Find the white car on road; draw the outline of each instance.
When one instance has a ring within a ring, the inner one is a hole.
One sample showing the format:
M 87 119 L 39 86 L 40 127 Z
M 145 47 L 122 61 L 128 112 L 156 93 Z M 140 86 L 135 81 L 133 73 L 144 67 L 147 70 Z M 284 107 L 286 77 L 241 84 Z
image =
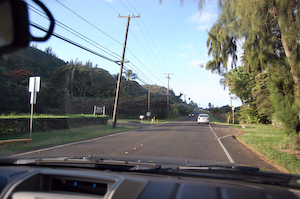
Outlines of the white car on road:
M 205 123 L 209 124 L 210 120 L 209 121 L 209 116 L 206 114 L 199 114 L 199 115 L 197 120 L 199 125 L 201 123 Z

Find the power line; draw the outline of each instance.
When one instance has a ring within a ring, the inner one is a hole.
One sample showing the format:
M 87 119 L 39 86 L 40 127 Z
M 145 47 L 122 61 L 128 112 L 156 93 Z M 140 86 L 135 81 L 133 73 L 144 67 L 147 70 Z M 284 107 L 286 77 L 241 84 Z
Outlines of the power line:
M 112 62 L 116 63 L 116 61 L 109 58 L 83 46 L 77 43 L 58 34 L 54 33 L 52 33 L 52 35 L 62 40 L 85 50 L 100 57 Z M 117 54 L 102 46 L 96 42 L 86 37 L 80 33 L 71 28 L 60 22 L 56 20 L 56 22 L 58 22 L 58 25 L 66 30 L 71 33 L 89 43 L 93 45 L 92 43 L 94 43 L 109 51 L 118 56 Z M 33 22 L 32 22 L 29 24 L 36 28 L 45 32 L 48 31 L 43 27 L 42 27 L 37 24 Z M 133 56 L 149 71 L 152 75 L 160 81 L 157 77 L 150 72 L 134 54 L 128 49 Z M 78 15 L 74 12 L 69 9 L 66 6 L 62 5 L 72 12 L 94 27 L 96 27 L 90 23 L 86 20 Z M 146 85 L 152 86 L 145 81 L 140 78 L 138 78 L 139 80 L 140 81 Z M 148 80 L 148 81 L 153 82 L 145 74 L 140 71 Z M 116 56 L 112 55 L 104 50 L 97 47 L 97 48 L 114 57 Z M 174 103 L 178 103 L 178 101 L 176 102 L 175 100 L 171 99 Z M 139 70 L 133 63 L 130 63 L 134 66 Z M 162 93 L 161 92 L 155 89 L 153 90 L 155 90 L 160 93 Z M 57 2 L 61 4 L 61 3 L 56 0 Z M 37 8 L 32 7 L 35 9 Z M 40 13 L 35 12 L 38 14 Z M 166 94 L 161 94 L 164 95 Z
M 112 62 L 116 63 L 116 61 L 109 58 L 96 52 L 81 45 L 60 35 L 53 32 L 52 35 L 58 38 L 75 46 L 87 51 L 100 57 Z M 30 25 L 42 31 L 46 32 L 49 31 L 45 28 L 33 22 L 30 22 Z
M 121 56 L 105 47 L 94 41 L 80 33 L 66 25 L 62 23 L 57 20 L 55 20 L 56 24 L 60 27 L 67 31 L 83 40 L 88 43 L 92 45 L 102 51 L 117 59 L 119 59 Z M 48 19 L 45 15 L 45 14 L 33 7 L 34 6 L 28 5 L 32 8 L 29 8 L 30 10 L 43 17 L 47 19 Z M 35 9 L 37 10 L 34 10 Z M 102 48 L 99 48 L 100 47 Z
M 104 34 L 112 39 L 118 43 L 123 46 L 123 44 L 118 41 L 107 34 L 103 31 L 101 30 L 97 27 L 79 15 L 75 12 L 73 11 L 69 8 L 57 0 L 56 0 L 58 3 L 64 7 L 77 16 L 83 20 L 87 23 L 89 24 Z M 138 61 L 141 65 L 145 67 L 145 69 L 157 79 L 163 84 L 165 84 L 160 80 L 147 69 L 142 63 L 134 54 L 129 48 L 126 48 Z M 115 8 L 114 10 L 116 11 Z
M 104 0 L 103 0 L 108 6 L 118 14 L 121 14 L 116 10 L 108 3 Z
M 54 36 L 65 41 L 74 45 L 85 50 L 94 54 L 110 61 L 115 62 L 115 60 L 113 60 L 96 52 L 89 49 L 77 43 L 66 38 L 55 33 L 53 33 L 53 37 Z M 97 27 L 79 15 L 63 4 L 57 0 L 56 0 L 57 2 L 74 14 L 101 32 L 112 39 L 118 43 L 122 45 L 122 44 L 113 38 Z M 134 53 L 127 48 L 128 50 L 149 73 L 163 84 L 166 84 L 159 79 L 152 73 L 148 70 L 146 66 L 136 57 Z M 41 30 L 45 31 L 46 29 L 37 26 L 39 25 L 35 24 L 32 23 L 33 26 Z M 117 11 L 108 4 L 106 5 L 109 5 L 115 12 L 119 13 Z M 136 68 L 138 69 L 132 62 L 131 64 Z M 81 34 L 77 32 L 77 34 L 81 35 Z M 62 25 L 66 27 L 68 27 L 64 25 L 64 24 Z M 146 75 L 143 76 L 145 76 L 149 79 Z M 93 42 L 95 41 L 90 40 Z M 123 4 L 122 1 L 121 3 Z M 125 4 L 124 6 L 126 7 Z M 109 51 L 108 48 L 107 50 Z M 110 55 L 112 56 L 111 53 Z M 76 32 L 75 30 L 74 32 Z M 114 54 L 116 54 L 115 52 Z
M 119 0 L 122 5 L 131 13 L 134 14 L 121 0 Z
M 163 93 L 162 92 L 158 90 L 153 87 L 154 83 L 153 85 L 149 84 L 149 82 L 148 82 L 143 79 L 141 79 L 139 75 L 138 75 L 136 79 L 137 79 L 146 86 L 150 87 L 151 89 L 164 96 L 167 96 L 167 94 Z M 174 103 L 178 104 L 183 103 L 177 100 L 177 99 L 172 96 L 169 95 L 169 99 Z M 125 69 L 127 71 L 131 69 L 128 69 L 128 68 L 124 66 L 124 71 Z
M 142 49 L 144 52 L 148 57 L 154 65 L 156 65 L 153 61 L 149 55 L 143 47 L 139 41 L 135 36 L 133 32 L 131 31 L 130 31 L 135 39 L 136 41 Z M 161 70 L 163 72 L 160 67 L 159 70 Z M 155 58 L 157 59 L 156 56 Z
M 134 10 L 138 13 L 139 13 L 128 0 L 127 1 Z
M 161 66 L 160 63 L 154 53 L 146 37 L 145 36 L 145 35 L 142 28 L 140 26 L 137 20 L 136 22 L 140 29 L 144 38 L 154 57 L 158 63 L 158 64 L 161 68 L 158 68 L 163 72 L 161 69 L 163 67 Z M 132 34 L 143 50 L 150 59 L 154 65 L 156 65 L 145 50 L 140 43 L 136 38 L 133 33 Z M 127 0 L 127 1 L 132 8 L 138 13 L 139 13 L 131 3 Z M 130 11 L 131 12 L 130 8 L 129 10 L 128 7 L 124 5 L 125 4 L 120 1 L 122 0 L 118 0 Z M 150 36 L 149 32 L 148 33 Z
M 123 44 L 112 37 L 100 29 L 96 26 L 91 23 L 84 18 L 82 17 L 78 14 L 63 4 L 57 0 L 56 0 L 58 3 L 64 7 L 77 16 L 87 23 L 94 27 L 95 28 L 99 31 L 107 36 L 119 44 L 123 46 Z
M 150 50 L 158 63 L 161 68 L 163 68 L 160 63 L 158 59 L 157 60 L 157 56 L 155 56 L 155 54 L 150 45 L 148 41 L 145 36 L 144 32 L 143 32 L 141 27 L 140 26 L 138 22 L 137 23 L 138 25 L 141 30 L 143 36 L 146 42 L 150 49 Z M 150 60 L 154 63 L 151 58 Z M 160 68 L 159 69 L 163 72 Z M 154 65 L 156 65 L 155 63 Z
M 135 55 L 127 46 L 126 48 L 130 53 L 131 54 L 133 55 L 136 60 L 137 58 L 137 60 L 149 73 L 164 85 L 166 84 L 159 79 L 152 73 L 151 74 L 151 70 L 150 72 L 147 67 L 143 64 L 142 63 Z M 107 5 L 117 13 L 119 12 L 117 11 L 115 10 L 117 9 L 115 9 L 109 4 L 105 1 L 104 1 Z M 143 47 L 142 48 L 143 50 L 153 63 L 155 65 L 156 65 L 150 57 L 149 54 L 148 55 Z M 135 39 L 139 44 L 141 46 L 140 42 L 138 40 L 135 36 L 133 32 L 130 30 Z M 159 64 L 159 61 L 158 61 L 156 56 L 154 54 L 153 52 L 153 54 L 155 58 L 158 62 Z M 124 5 L 125 4 L 120 1 L 121 2 L 124 6 L 125 7 L 127 8 L 128 7 Z M 131 5 L 133 4 L 129 4 L 134 8 L 135 12 L 137 10 Z M 124 23 L 126 23 L 125 20 Z M 150 46 L 149 43 L 148 46 Z M 134 67 L 138 68 L 135 66 L 134 66 Z M 129 9 L 128 10 L 131 12 Z
M 171 70 L 164 60 L 161 54 L 160 53 L 160 52 L 155 44 L 153 39 L 152 38 L 150 33 L 147 28 L 147 27 L 144 22 L 142 17 L 141 16 L 141 20 L 146 30 L 147 31 L 150 38 L 152 42 L 160 56 L 164 63 L 167 67 L 170 71 Z

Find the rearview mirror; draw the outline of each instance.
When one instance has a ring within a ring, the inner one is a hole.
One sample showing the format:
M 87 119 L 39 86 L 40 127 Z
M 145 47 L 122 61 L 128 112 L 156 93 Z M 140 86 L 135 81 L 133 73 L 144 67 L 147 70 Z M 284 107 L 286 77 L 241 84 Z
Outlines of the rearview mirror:
M 0 0 L 0 54 L 12 52 L 25 47 L 30 43 L 31 37 L 29 32 L 29 28 L 28 15 L 27 6 L 25 2 L 20 0 Z
M 27 47 L 30 41 L 46 41 L 51 35 L 53 31 L 54 27 L 55 21 L 53 17 L 50 12 L 45 5 L 38 0 L 31 0 L 34 2 L 44 11 L 48 18 L 50 22 L 49 28 L 45 30 L 46 33 L 44 37 L 35 37 L 30 34 L 29 29 L 29 25 L 27 5 L 24 1 L 20 0 L 0 0 L 0 55 L 6 53 L 13 52 L 22 48 Z

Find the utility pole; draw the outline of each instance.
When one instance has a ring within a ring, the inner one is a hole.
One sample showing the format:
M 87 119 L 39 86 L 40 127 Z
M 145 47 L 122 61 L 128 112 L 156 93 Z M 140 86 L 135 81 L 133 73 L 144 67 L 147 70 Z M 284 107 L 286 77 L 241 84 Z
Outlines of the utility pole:
M 113 121 L 112 128 L 114 129 L 116 128 L 116 124 L 117 118 L 116 116 L 118 103 L 119 94 L 120 86 L 121 76 L 122 78 L 123 67 L 125 55 L 126 45 L 128 32 L 129 26 L 130 18 L 135 18 L 140 17 L 140 15 L 136 16 L 132 15 L 133 16 L 127 15 L 129 16 L 120 16 L 120 15 L 117 17 L 127 17 L 128 21 L 127 22 L 127 26 L 125 36 L 124 44 L 123 48 L 123 52 L 121 61 L 120 66 L 120 72 L 119 72 L 117 85 L 116 92 L 115 100 L 113 114 Z
M 148 111 L 147 115 L 148 117 L 148 121 L 150 121 L 151 114 L 150 107 L 150 87 L 148 90 Z
M 169 81 L 170 77 L 168 77 L 174 73 L 165 73 L 165 75 L 167 75 L 168 82 L 167 95 L 167 119 L 169 119 Z
M 232 104 L 232 98 L 230 94 L 228 95 L 230 95 L 230 99 L 232 110 L 232 116 L 233 120 L 232 118 L 233 122 L 232 122 L 234 125 L 234 106 Z

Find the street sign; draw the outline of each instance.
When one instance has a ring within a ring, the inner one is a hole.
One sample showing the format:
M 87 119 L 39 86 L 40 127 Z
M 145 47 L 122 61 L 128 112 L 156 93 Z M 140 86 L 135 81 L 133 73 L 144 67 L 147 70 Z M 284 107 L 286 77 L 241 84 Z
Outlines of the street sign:
M 29 91 L 31 94 L 30 100 L 30 104 L 36 104 L 37 92 L 39 92 L 40 88 L 40 77 L 30 77 L 29 82 Z
M 236 109 L 234 108 L 236 107 L 232 106 L 232 110 Z
M 33 122 L 33 118 L 34 104 L 36 104 L 37 92 L 39 92 L 40 88 L 40 77 L 30 77 L 29 80 L 29 91 L 31 95 L 30 98 L 31 109 L 30 124 L 30 140 L 32 136 Z
M 105 115 L 105 106 L 101 107 L 94 106 L 94 109 L 93 114 L 96 115 L 97 113 L 100 114 Z
M 38 92 L 39 92 L 40 88 L 40 77 L 30 77 L 29 82 L 29 92 L 35 92 L 33 91 Z
M 151 112 L 147 112 L 147 117 L 150 117 L 151 116 Z

